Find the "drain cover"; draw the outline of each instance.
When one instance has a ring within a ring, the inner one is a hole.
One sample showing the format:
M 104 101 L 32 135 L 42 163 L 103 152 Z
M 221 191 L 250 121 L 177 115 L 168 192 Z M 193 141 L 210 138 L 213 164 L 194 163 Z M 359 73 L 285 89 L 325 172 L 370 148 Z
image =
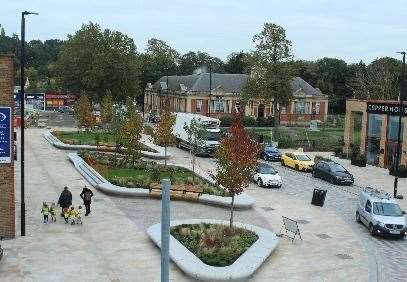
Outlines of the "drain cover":
M 297 220 L 296 219 L 297 223 L 302 224 L 307 224 L 311 222 L 307 220 L 303 220 L 299 219 L 301 220 Z
M 270 207 L 262 207 L 263 210 L 268 211 L 273 211 L 274 209 Z
M 322 234 L 317 234 L 316 236 L 322 239 L 328 239 L 332 238 L 332 237 L 326 234 L 320 233 Z
M 347 254 L 336 254 L 337 257 L 344 260 L 349 259 L 353 259 L 353 257 Z

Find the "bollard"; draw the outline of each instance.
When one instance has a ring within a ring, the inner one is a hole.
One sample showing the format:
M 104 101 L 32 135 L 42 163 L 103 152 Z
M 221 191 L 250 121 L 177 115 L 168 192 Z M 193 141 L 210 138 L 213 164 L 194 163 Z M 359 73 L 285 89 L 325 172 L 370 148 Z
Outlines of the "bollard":
M 169 179 L 161 179 L 162 199 L 162 204 L 161 227 L 161 282 L 169 282 L 169 250 L 170 228 L 170 191 L 171 183 Z

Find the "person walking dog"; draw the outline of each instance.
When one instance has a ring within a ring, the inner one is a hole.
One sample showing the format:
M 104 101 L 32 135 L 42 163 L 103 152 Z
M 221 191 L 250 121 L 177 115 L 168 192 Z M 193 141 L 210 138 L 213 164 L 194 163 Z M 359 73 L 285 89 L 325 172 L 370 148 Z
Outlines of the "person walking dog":
M 91 203 L 91 199 L 93 196 L 93 192 L 86 186 L 85 186 L 82 191 L 80 195 L 81 199 L 82 198 L 86 209 L 85 216 L 88 216 L 90 213 L 91 212 L 90 207 Z
M 64 210 L 65 208 L 69 208 L 72 204 L 72 195 L 70 191 L 69 191 L 67 186 L 65 186 L 64 189 L 61 194 L 58 201 L 58 204 L 61 208 L 61 215 L 63 218 L 64 214 Z

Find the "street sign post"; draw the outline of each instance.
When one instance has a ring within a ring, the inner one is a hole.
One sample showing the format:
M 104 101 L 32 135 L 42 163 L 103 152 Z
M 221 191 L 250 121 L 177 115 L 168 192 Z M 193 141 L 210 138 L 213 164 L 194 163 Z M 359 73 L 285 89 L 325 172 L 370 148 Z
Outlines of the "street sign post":
M 9 107 L 0 107 L 0 163 L 11 163 L 11 158 L 12 146 L 11 142 L 12 138 L 11 133 L 11 125 L 12 127 L 11 120 L 11 108 Z

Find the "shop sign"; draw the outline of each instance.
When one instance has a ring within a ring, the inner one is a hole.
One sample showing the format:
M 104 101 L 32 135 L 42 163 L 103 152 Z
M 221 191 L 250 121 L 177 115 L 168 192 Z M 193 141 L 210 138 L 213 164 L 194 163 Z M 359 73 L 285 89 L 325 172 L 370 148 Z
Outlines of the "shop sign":
M 367 105 L 367 112 L 369 113 L 378 114 L 395 115 L 399 115 L 399 105 L 397 104 L 376 103 L 373 102 L 368 102 Z M 403 105 L 402 108 L 402 114 L 403 116 L 407 116 L 407 105 Z
M 0 163 L 11 163 L 11 108 L 9 107 L 0 107 Z

